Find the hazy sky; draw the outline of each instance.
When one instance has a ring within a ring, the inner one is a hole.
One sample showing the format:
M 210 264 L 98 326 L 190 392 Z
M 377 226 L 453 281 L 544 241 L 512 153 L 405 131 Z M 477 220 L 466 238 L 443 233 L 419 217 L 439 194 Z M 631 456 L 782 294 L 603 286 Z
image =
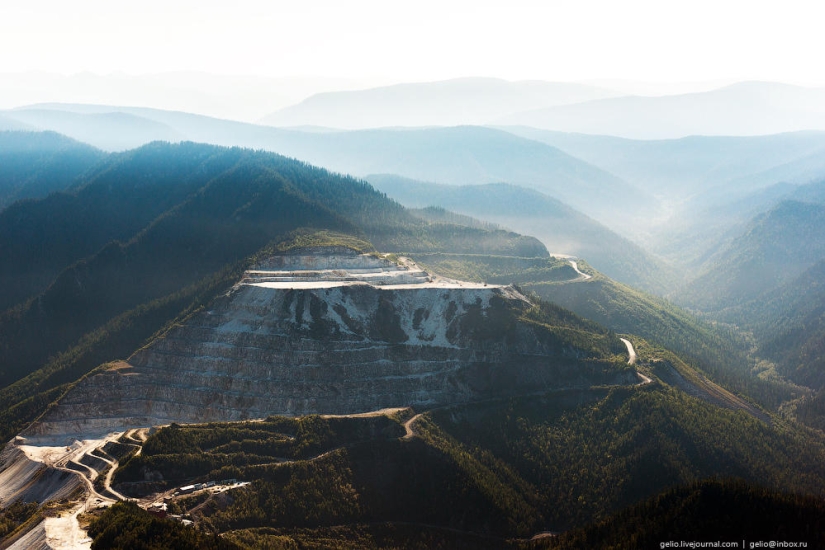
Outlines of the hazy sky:
M 433 80 L 463 76 L 493 76 L 509 79 L 580 80 L 597 78 L 654 81 L 696 81 L 734 78 L 776 80 L 806 85 L 825 85 L 821 56 L 825 45 L 819 1 L 715 1 L 620 0 L 473 1 L 271 0 L 141 0 L 28 0 L 16 2 L 4 1 L 0 10 L 0 73 L 36 70 L 70 74 L 82 71 L 137 74 L 187 70 L 224 74 L 291 76 L 378 77 L 391 81 Z

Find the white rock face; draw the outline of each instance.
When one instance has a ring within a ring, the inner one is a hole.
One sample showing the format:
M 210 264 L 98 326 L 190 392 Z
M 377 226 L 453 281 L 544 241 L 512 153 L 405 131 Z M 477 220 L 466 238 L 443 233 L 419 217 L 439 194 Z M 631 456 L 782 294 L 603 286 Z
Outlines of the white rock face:
M 567 387 L 616 382 L 610 369 L 586 371 L 578 361 L 576 350 L 562 348 L 546 330 L 517 321 L 517 314 L 530 303 L 513 288 L 458 282 L 428 275 L 409 262 L 403 266 L 381 259 L 336 248 L 274 257 L 261 264 L 207 310 L 197 314 L 112 369 L 85 379 L 39 422 L 27 430 L 26 437 L 66 435 L 67 439 L 160 424 L 240 420 L 276 414 L 297 415 L 314 413 L 349 414 L 389 407 L 427 406 L 468 401 L 552 387 Z

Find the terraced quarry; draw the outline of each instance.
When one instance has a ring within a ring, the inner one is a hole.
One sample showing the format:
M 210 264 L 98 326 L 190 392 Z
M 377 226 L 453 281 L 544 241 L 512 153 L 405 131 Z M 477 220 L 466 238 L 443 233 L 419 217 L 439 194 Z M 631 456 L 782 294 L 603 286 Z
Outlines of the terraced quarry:
M 389 408 L 409 422 L 398 426 L 399 437 L 414 438 L 415 411 L 406 407 L 436 408 L 455 403 L 476 402 L 555 389 L 638 383 L 635 372 L 597 358 L 582 363 L 592 351 L 579 350 L 566 338 L 577 337 L 528 319 L 533 304 L 512 287 L 460 281 L 428 274 L 406 258 L 390 259 L 341 247 L 324 247 L 271 256 L 261 261 L 209 308 L 182 320 L 125 361 L 112 362 L 84 380 L 8 446 L 0 479 L 3 503 L 21 500 L 75 500 L 78 493 L 85 495 L 70 512 L 46 519 L 15 545 L 19 548 L 53 539 L 81 549 L 89 546 L 77 519 L 80 513 L 127 498 L 110 484 L 122 458 L 138 453 L 151 426 L 265 418 L 273 414 L 291 415 L 320 414 L 350 417 L 382 415 Z M 165 495 L 149 493 L 144 506 Z
M 273 256 L 247 272 L 243 279 L 209 308 L 178 324 L 127 360 L 116 362 L 87 378 L 22 435 L 31 439 L 99 437 L 110 432 L 162 424 L 242 420 L 270 415 L 345 414 L 402 406 L 434 406 L 544 388 L 586 386 L 596 383 L 625 383 L 633 378 L 605 364 L 580 365 L 580 354 L 538 324 L 519 322 L 518 317 L 533 306 L 513 287 L 456 281 L 427 274 L 407 259 L 399 263 L 341 248 Z
M 233 522 L 219 511 L 256 494 L 274 480 L 303 471 L 352 468 L 360 477 L 375 468 L 370 452 L 389 452 L 395 461 L 434 460 L 430 447 L 448 451 L 452 445 L 432 423 L 477 409 L 499 410 L 511 401 L 573 404 L 606 398 L 611 388 L 633 391 L 673 386 L 711 402 L 716 386 L 685 379 L 681 385 L 669 379 L 663 367 L 638 358 L 630 339 L 589 332 L 594 327 L 561 311 L 543 313 L 514 287 L 460 281 L 429 274 L 407 259 L 389 259 L 336 246 L 269 256 L 246 272 L 241 280 L 208 307 L 175 324 L 127 360 L 109 364 L 81 382 L 6 449 L 0 480 L 3 501 L 26 500 L 73 502 L 70 507 L 42 521 L 12 543 L 11 548 L 89 548 L 82 515 L 122 500 L 135 500 L 145 509 L 163 503 L 195 520 Z M 140 456 L 151 426 L 183 424 L 194 433 L 248 433 L 242 441 L 206 435 L 209 445 L 198 447 L 197 455 L 160 455 L 155 442 L 149 457 Z M 230 484 L 178 495 L 181 485 L 245 476 L 252 478 L 255 488 L 235 493 L 246 485 Z M 240 449 L 244 466 L 238 470 L 225 461 Z M 347 497 L 330 488 L 335 505 L 347 507 Z M 402 493 L 413 490 L 403 478 L 394 480 Z M 515 532 L 532 536 L 527 522 Z M 301 436 L 303 425 L 313 427 Z

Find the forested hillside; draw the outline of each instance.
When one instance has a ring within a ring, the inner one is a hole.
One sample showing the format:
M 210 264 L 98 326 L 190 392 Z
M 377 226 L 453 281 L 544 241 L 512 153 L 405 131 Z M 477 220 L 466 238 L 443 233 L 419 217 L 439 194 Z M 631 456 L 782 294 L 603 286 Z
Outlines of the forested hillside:
M 691 364 L 731 391 L 772 410 L 785 401 L 799 397 L 804 393 L 803 389 L 775 377 L 768 379 L 759 376 L 751 350 L 752 341 L 734 327 L 704 321 L 665 300 L 614 281 L 594 270 L 582 260 L 576 263 L 585 276 L 578 276 L 568 261 L 558 260 L 548 261 L 478 255 L 416 254 L 414 259 L 440 273 L 475 281 L 499 281 L 511 279 L 525 291 L 572 311 L 585 318 L 593 320 L 617 333 L 638 335 L 657 345 L 677 352 Z
M 388 417 L 344 418 L 307 417 L 298 419 L 272 417 L 263 422 L 166 428 L 149 438 L 140 456 L 129 461 L 115 476 L 121 491 L 157 490 L 209 479 L 235 478 L 253 483 L 229 492 L 174 499 L 174 512 L 188 514 L 204 528 L 226 533 L 229 541 L 254 541 L 256 547 L 285 538 L 321 541 L 332 532 L 390 537 L 381 547 L 402 543 L 387 533 L 406 538 L 405 524 L 426 527 L 437 540 L 493 538 L 502 548 L 542 531 L 556 532 L 590 524 L 679 483 L 692 483 L 709 476 L 738 477 L 767 487 L 819 494 L 825 489 L 819 458 L 825 453 L 825 441 L 789 424 L 766 424 L 742 411 L 727 410 L 688 395 L 656 378 L 653 383 L 636 387 L 553 392 L 533 396 L 441 408 L 425 414 L 412 423 L 413 437 L 405 437 L 402 425 L 414 411 Z M 821 507 L 812 499 L 797 499 L 806 506 Z M 666 516 L 649 518 L 651 523 L 666 522 Z
M 104 153 L 90 146 L 53 132 L 42 132 L 0 131 L 0 211 L 14 202 L 22 199 L 43 197 L 52 192 L 66 189 L 80 176 L 104 157 Z
M 547 539 L 533 543 L 530 548 L 576 549 L 587 548 L 659 548 L 661 544 L 673 541 L 732 542 L 744 541 L 746 545 L 772 541 L 795 543 L 805 543 L 807 548 L 818 548 L 825 545 L 825 502 L 821 499 L 768 490 L 758 485 L 750 485 L 734 478 L 699 482 L 673 488 L 644 502 L 629 508 L 601 522 L 563 534 L 555 540 Z
M 0 313 L 0 372 L 5 438 L 13 434 L 72 382 L 104 361 L 127 356 L 155 332 L 185 311 L 195 308 L 238 280 L 248 258 L 263 247 L 303 227 L 341 231 L 371 239 L 380 249 L 394 251 L 453 251 L 528 256 L 548 255 L 539 241 L 502 230 L 429 222 L 413 215 L 365 183 L 269 153 L 184 143 L 176 145 L 157 143 L 104 159 L 73 190 L 18 204 L 0 214 L 3 274 L 9 289 L 4 296 L 7 311 Z
M 702 273 L 698 276 L 681 292 L 677 294 L 676 301 L 704 311 L 718 312 L 732 306 L 740 305 L 780 286 L 796 277 L 825 256 L 825 206 L 816 204 L 793 201 L 783 201 L 770 211 L 755 218 L 743 234 L 732 242 L 716 261 L 708 263 Z
M 120 151 L 156 140 L 188 140 L 226 146 L 238 146 L 269 150 L 336 171 L 360 177 L 378 173 L 394 173 L 405 177 L 456 185 L 506 182 L 538 190 L 614 227 L 622 227 L 631 213 L 646 218 L 645 211 L 658 208 L 658 202 L 649 194 L 606 171 L 549 145 L 491 128 L 472 126 L 433 128 L 399 128 L 350 131 L 307 131 L 269 127 L 218 119 L 186 113 L 152 109 L 93 105 L 49 105 L 4 112 L 9 116 L 43 130 L 57 131 L 108 151 Z
M 825 260 L 818 262 L 799 276 L 771 292 L 726 313 L 727 317 L 753 330 L 760 343 L 761 352 L 775 361 L 786 375 L 800 383 L 817 388 L 825 386 L 825 372 L 818 366 L 822 364 L 820 350 L 823 337 L 823 313 L 825 309 L 825 295 L 821 282 L 825 273 Z

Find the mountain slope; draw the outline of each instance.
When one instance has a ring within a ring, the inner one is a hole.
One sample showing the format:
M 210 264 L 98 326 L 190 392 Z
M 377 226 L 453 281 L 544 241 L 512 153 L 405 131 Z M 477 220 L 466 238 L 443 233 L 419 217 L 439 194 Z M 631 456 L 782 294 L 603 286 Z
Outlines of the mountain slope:
M 539 238 L 552 253 L 582 257 L 601 271 L 613 278 L 649 291 L 664 294 L 676 280 L 676 276 L 664 263 L 650 255 L 636 245 L 618 235 L 592 219 L 554 199 L 534 190 L 506 184 L 451 186 L 422 182 L 390 175 L 375 175 L 365 178 L 378 189 L 408 207 L 440 206 L 449 210 L 487 220 Z
M 19 121 L 12 118 L 0 115 L 0 132 L 23 131 L 35 131 L 35 129 L 31 126 Z
M 208 304 L 207 309 L 187 317 L 124 361 L 110 365 L 82 381 L 23 434 L 28 438 L 74 438 L 169 423 L 193 423 L 259 418 L 274 414 L 350 414 L 395 407 L 434 407 L 558 387 L 587 387 L 591 385 L 633 383 L 636 376 L 612 356 L 624 346 L 595 325 L 567 316 L 548 305 L 533 304 L 512 287 L 455 281 L 436 277 L 411 266 L 340 247 L 301 247 L 261 257 L 227 293 Z
M 249 147 L 273 151 L 339 172 L 362 177 L 369 174 L 392 173 L 416 179 L 452 184 L 473 184 L 504 182 L 526 186 L 548 194 L 609 225 L 621 228 L 636 216 L 644 218 L 643 211 L 656 207 L 655 201 L 625 181 L 548 145 L 489 128 L 471 127 L 373 130 L 349 132 L 301 132 L 227 121 L 183 113 L 124 107 L 54 105 L 31 111 L 43 129 L 63 129 L 69 135 L 108 150 L 122 150 L 122 144 L 108 139 L 108 134 L 122 132 L 115 126 L 99 131 L 83 126 L 84 117 L 101 124 L 112 118 L 140 119 L 129 134 L 147 141 L 154 139 L 184 139 L 220 145 Z M 73 131 L 64 127 L 63 121 L 66 117 L 81 124 Z M 5 112 L 5 116 L 23 117 L 28 108 Z M 171 128 L 178 138 L 170 137 L 166 128 Z M 46 113 L 55 113 L 53 122 Z
M 561 535 L 558 539 L 535 544 L 533 548 L 579 549 L 584 548 L 654 548 L 666 541 L 765 541 L 779 539 L 802 543 L 811 548 L 825 546 L 825 505 L 821 499 L 772 491 L 737 480 L 708 480 L 671 489 L 644 502 L 630 507 L 599 523 Z
M 42 197 L 54 191 L 62 190 L 70 186 L 72 182 L 104 157 L 103 153 L 91 147 L 54 133 L 16 132 L 0 132 L 0 211 L 17 200 Z
M 822 283 L 825 272 L 825 258 L 813 265 L 797 277 L 749 302 L 725 312 L 725 317 L 751 329 L 758 339 L 760 355 L 772 360 L 780 373 L 797 383 L 818 390 L 825 388 L 825 371 L 822 367 L 825 354 L 825 290 Z
M 7 225 L 2 237 L 12 244 L 17 239 L 26 242 L 12 262 L 0 262 L 8 271 L 8 280 L 34 296 L 0 314 L 0 382 L 6 430 L 32 415 L 78 378 L 102 362 L 129 354 L 181 312 L 195 309 L 230 285 L 255 252 L 305 226 L 367 236 L 384 250 L 402 251 L 485 253 L 546 258 L 547 250 L 535 239 L 505 231 L 424 221 L 364 183 L 269 153 L 184 143 L 179 145 L 152 144 L 135 151 L 106 158 L 72 193 L 60 193 L 44 199 L 19 203 L 1 215 Z M 32 274 L 39 278 L 42 290 L 18 283 Z M 72 256 L 58 256 L 63 244 L 71 244 Z M 25 241 L 23 236 L 31 227 L 43 229 Z M 36 250 L 54 250 L 46 262 Z M 27 216 L 5 216 L 19 208 Z
M 380 130 L 305 136 L 304 141 L 315 141 L 305 146 L 305 153 L 296 155 L 338 170 L 360 175 L 391 173 L 415 179 L 450 184 L 476 184 L 505 182 L 535 189 L 560 200 L 608 224 L 622 225 L 634 217 L 638 209 L 650 204 L 650 199 L 623 181 L 550 147 L 503 132 L 475 127 L 458 127 L 441 129 L 396 131 Z
M 750 344 L 736 331 L 702 321 L 686 311 L 662 299 L 628 287 L 609 279 L 580 262 L 580 268 L 591 275 L 590 279 L 573 283 L 551 283 L 535 281 L 522 285 L 525 289 L 586 318 L 591 319 L 619 333 L 638 334 L 653 345 L 672 350 L 715 381 L 734 393 L 748 398 L 769 409 L 776 409 L 783 402 L 800 396 L 799 388 L 776 380 L 763 380 L 752 372 L 753 362 L 748 353 Z
M 720 311 L 729 307 L 742 304 L 791 280 L 825 256 L 825 206 L 794 201 L 784 201 L 770 211 L 755 218 L 744 233 L 730 244 L 719 260 L 712 262 L 675 298 L 680 302 L 705 311 Z
M 742 231 L 753 217 L 772 208 L 783 198 L 811 201 L 804 198 L 796 198 L 794 187 L 825 178 L 825 133 L 808 131 L 762 136 L 696 136 L 663 140 L 636 140 L 613 137 L 555 132 L 524 127 L 505 127 L 507 131 L 546 143 L 617 175 L 648 193 L 661 199 L 663 208 L 652 212 L 643 236 L 645 246 L 673 263 L 691 270 L 717 250 L 724 249 L 730 239 Z
M 111 111 L 103 113 L 82 114 L 50 109 L 20 109 L 6 112 L 6 116 L 32 127 L 46 129 L 70 136 L 80 141 L 95 145 L 106 144 L 105 148 L 111 150 L 127 150 L 155 140 L 176 141 L 183 139 L 182 135 L 166 125 L 127 113 Z
M 15 204 L 0 213 L 0 304 L 0 311 L 23 301 L 44 290 L 63 269 L 86 257 L 94 254 L 111 241 L 127 242 L 156 218 L 208 183 L 215 175 L 243 161 L 248 155 L 239 150 L 222 150 L 189 144 L 175 148 L 176 163 L 167 165 L 172 149 L 157 143 L 129 153 L 107 157 L 76 181 L 77 188 L 49 196 L 40 200 Z M 52 180 L 38 175 L 36 181 L 42 185 Z
M 794 427 L 770 426 L 736 412 L 712 406 L 658 380 L 645 386 L 554 392 L 440 408 L 423 414 L 409 424 L 411 411 L 395 411 L 360 417 L 267 418 L 264 422 L 167 427 L 149 438 L 140 456 L 134 457 L 116 473 L 116 486 L 134 496 L 171 489 L 186 482 L 224 479 L 226 475 L 253 482 L 245 489 L 236 489 L 229 495 L 204 494 L 198 499 L 171 497 L 178 509 L 223 531 L 247 530 L 260 536 L 259 545 L 271 534 L 284 536 L 301 526 L 304 536 L 322 536 L 331 527 L 358 529 L 364 523 L 398 524 L 411 523 L 489 537 L 528 538 L 540 531 L 558 531 L 585 525 L 668 489 L 675 483 L 692 483 L 704 478 L 737 476 L 771 488 L 818 495 L 822 488 L 822 438 Z M 404 437 L 403 421 L 413 435 Z M 151 472 L 156 481 L 147 481 L 144 472 Z

